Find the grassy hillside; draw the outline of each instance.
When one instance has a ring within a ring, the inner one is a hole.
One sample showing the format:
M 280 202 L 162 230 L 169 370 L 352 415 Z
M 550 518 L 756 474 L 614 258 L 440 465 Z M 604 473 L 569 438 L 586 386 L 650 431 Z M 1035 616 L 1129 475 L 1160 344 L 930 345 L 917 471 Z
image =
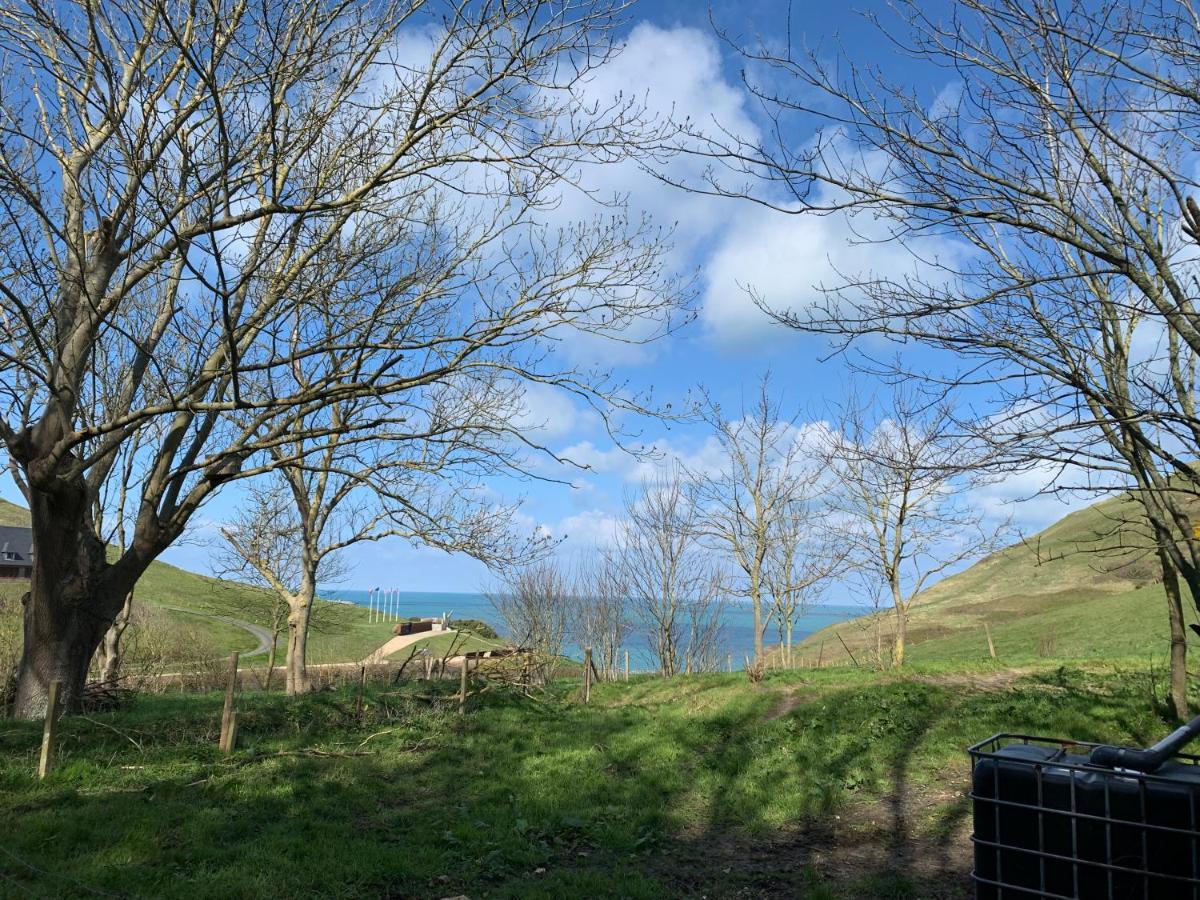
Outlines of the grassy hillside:
M 914 661 L 979 659 L 988 655 L 985 626 L 991 631 L 999 656 L 1006 662 L 1023 662 L 1041 657 L 1165 659 L 1168 639 L 1165 601 L 1154 560 L 1144 550 L 1147 544 L 1136 503 L 1124 497 L 1104 501 L 1069 515 L 1042 532 L 1009 547 L 932 586 L 914 603 L 909 631 L 910 655 Z M 846 641 L 855 655 L 871 655 L 878 627 L 886 647 L 894 630 L 892 610 L 822 630 L 800 645 L 800 656 L 848 661 L 837 636 Z
M 139 582 L 134 596 L 144 609 L 139 621 L 142 632 L 137 638 L 146 652 L 156 655 L 156 662 L 210 660 L 236 650 L 246 652 L 258 646 L 258 640 L 245 630 L 211 617 L 226 616 L 269 628 L 274 597 L 266 591 L 248 585 L 199 575 L 163 562 L 153 562 Z M 314 611 L 313 631 L 309 641 L 309 662 L 318 663 L 357 661 L 384 643 L 392 632 L 390 623 L 369 623 L 367 610 L 345 604 L 320 602 Z M 0 584 L 0 669 L 6 656 L 19 652 L 18 600 L 27 587 L 17 584 Z M 19 506 L 0 499 L 0 524 L 29 526 L 29 511 Z
M 0 499 L 0 526 L 29 526 L 29 512 L 25 509 L 1 498 Z
M 227 759 L 215 750 L 220 695 L 145 696 L 129 711 L 62 720 L 60 767 L 42 784 L 33 777 L 41 726 L 8 722 L 0 739 L 0 894 L 204 898 L 273 896 L 539 898 L 779 897 L 924 898 L 970 897 L 966 745 L 1004 729 L 1142 745 L 1168 731 L 1146 696 L 1144 673 L 1103 667 L 1046 668 L 1031 672 L 917 667 L 899 676 L 848 669 L 772 673 L 758 686 L 739 674 L 644 679 L 597 686 L 588 707 L 579 702 L 577 684 L 567 682 L 532 700 L 498 689 L 473 698 L 467 716 L 455 715 L 454 682 L 369 685 L 361 717 L 351 688 L 288 701 L 277 694 L 245 693 L 239 700 L 239 748 Z

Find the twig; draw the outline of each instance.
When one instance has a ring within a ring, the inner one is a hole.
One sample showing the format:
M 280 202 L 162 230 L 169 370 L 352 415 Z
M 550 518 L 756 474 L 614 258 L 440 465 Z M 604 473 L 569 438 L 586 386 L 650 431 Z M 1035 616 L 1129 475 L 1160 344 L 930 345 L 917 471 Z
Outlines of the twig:
M 143 746 L 137 741 L 129 735 L 111 725 L 91 718 L 82 714 L 79 718 L 90 723 L 106 728 L 129 741 L 140 752 L 145 753 Z
M 396 730 L 394 729 L 388 729 L 383 731 L 377 732 L 370 735 L 364 739 L 357 745 L 357 749 L 360 749 L 369 741 L 376 737 L 392 733 Z

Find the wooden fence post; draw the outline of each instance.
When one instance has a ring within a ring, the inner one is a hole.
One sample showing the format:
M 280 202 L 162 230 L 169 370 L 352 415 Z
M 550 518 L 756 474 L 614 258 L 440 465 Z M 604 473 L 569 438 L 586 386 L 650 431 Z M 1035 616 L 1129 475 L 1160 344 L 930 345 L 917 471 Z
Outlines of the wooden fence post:
M 365 664 L 360 667 L 360 677 L 358 687 L 356 705 L 356 718 L 361 720 L 363 713 L 366 670 Z
M 993 640 L 990 632 L 990 628 L 986 622 L 984 625 L 990 658 L 995 659 L 997 656 Z
M 837 631 L 835 634 L 852 661 L 855 667 L 859 667 L 859 664 L 857 660 Z
M 464 653 L 460 667 L 460 675 L 459 706 L 458 711 L 460 715 L 465 714 L 468 693 L 469 675 L 468 669 L 469 661 L 468 657 Z
M 625 661 L 625 681 L 628 681 L 630 677 L 630 658 L 629 651 L 625 649 L 624 653 Z
M 816 666 L 817 668 L 821 668 L 823 664 L 823 651 L 824 641 L 823 639 L 819 646 L 819 653 L 818 660 Z
M 232 753 L 236 738 L 236 713 L 234 708 L 239 658 L 239 651 L 234 651 L 230 657 L 230 668 L 223 710 L 219 745 L 219 749 L 226 754 Z
M 53 765 L 57 727 L 60 711 L 60 691 L 61 683 L 56 679 L 49 686 L 47 697 L 47 706 L 38 771 L 38 779 L 44 779 Z
M 732 654 L 730 651 L 727 655 L 727 669 L 729 673 L 733 673 L 733 667 Z
M 589 703 L 592 678 L 592 650 L 590 647 L 585 649 L 583 690 L 583 699 L 585 703 Z

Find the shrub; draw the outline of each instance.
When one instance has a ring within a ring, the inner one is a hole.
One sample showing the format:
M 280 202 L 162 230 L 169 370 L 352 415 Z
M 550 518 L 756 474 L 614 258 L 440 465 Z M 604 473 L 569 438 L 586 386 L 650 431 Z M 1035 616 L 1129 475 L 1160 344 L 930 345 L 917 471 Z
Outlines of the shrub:
M 1052 632 L 1040 638 L 1037 647 L 1037 656 L 1046 658 L 1056 656 L 1057 652 L 1057 635 Z
M 485 622 L 475 619 L 450 620 L 449 627 L 453 629 L 470 633 L 480 638 L 496 640 L 500 637 L 494 628 Z

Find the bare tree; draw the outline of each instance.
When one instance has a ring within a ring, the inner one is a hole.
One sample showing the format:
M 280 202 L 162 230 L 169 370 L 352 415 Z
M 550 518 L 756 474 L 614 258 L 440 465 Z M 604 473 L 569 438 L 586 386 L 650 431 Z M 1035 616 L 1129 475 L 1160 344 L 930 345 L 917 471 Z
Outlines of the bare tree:
M 611 549 L 595 550 L 575 569 L 574 578 L 571 630 L 579 647 L 591 647 L 604 677 L 611 678 L 617 673 L 619 653 L 629 634 L 628 587 L 625 574 L 618 557 Z
M 93 499 L 93 516 L 98 536 L 119 555 L 126 551 L 129 533 L 136 516 L 136 509 L 132 508 L 136 502 L 140 477 L 144 474 L 138 470 L 140 441 L 147 434 L 139 432 L 117 451 L 116 463 Z M 124 649 L 122 641 L 133 618 L 134 592 L 132 587 L 126 594 L 120 610 L 106 631 L 98 649 L 99 678 L 102 684 L 115 685 L 120 678 Z
M 825 521 L 829 508 L 823 494 L 819 501 L 797 496 L 787 504 L 772 530 L 762 578 L 772 601 L 769 619 L 774 621 L 779 635 L 784 665 L 791 666 L 794 632 L 797 622 L 808 614 L 811 604 L 817 600 L 828 582 L 845 576 L 850 552 L 849 545 L 841 540 L 838 530 Z
M 729 555 L 739 576 L 736 591 L 750 600 L 754 621 L 755 661 L 763 659 L 763 638 L 769 623 L 770 609 L 767 580 L 768 558 L 779 527 L 790 505 L 803 499 L 815 476 L 802 468 L 802 449 L 792 421 L 783 417 L 780 404 L 770 396 L 770 375 L 761 378 L 753 405 L 744 404 L 737 419 L 728 419 L 718 404 L 707 398 L 701 413 L 721 447 L 722 461 L 716 470 L 688 472 L 697 507 L 694 531 Z
M 832 502 L 843 527 L 840 537 L 853 563 L 882 583 L 891 600 L 895 618 L 893 663 L 901 666 L 905 660 L 909 616 L 912 603 L 933 580 L 964 561 L 984 555 L 996 547 L 998 529 L 985 528 L 984 517 L 964 498 L 964 481 L 981 463 L 973 438 L 957 433 L 952 413 L 946 405 L 924 406 L 916 395 L 897 388 L 884 412 L 872 418 L 868 404 L 852 399 L 826 440 L 825 459 L 828 472 L 837 481 Z
M 221 527 L 226 549 L 217 555 L 215 569 L 220 576 L 237 578 L 261 586 L 268 600 L 265 611 L 272 639 L 268 657 L 268 671 L 264 688 L 269 691 L 277 658 L 278 644 L 288 621 L 289 599 L 299 592 L 302 578 L 302 535 L 290 496 L 280 479 L 264 477 L 248 484 L 244 500 L 239 504 L 237 513 Z M 337 563 L 330 556 L 321 574 L 329 581 L 334 572 L 325 571 Z M 262 605 L 255 596 L 253 613 L 263 613 Z M 245 603 L 245 593 L 238 595 L 241 602 Z
M 964 0 L 944 22 L 916 1 L 893 6 L 894 20 L 876 23 L 905 48 L 905 79 L 888 79 L 884 68 L 858 66 L 852 53 L 817 54 L 792 41 L 739 47 L 774 136 L 791 135 L 793 126 L 821 129 L 812 141 L 786 139 L 754 146 L 723 134 L 697 135 L 700 151 L 719 163 L 700 190 L 743 196 L 787 212 L 851 213 L 861 238 L 909 248 L 916 264 L 909 276 L 851 272 L 814 308 L 787 310 L 763 296 L 759 301 L 788 325 L 838 336 L 846 343 L 869 333 L 947 351 L 959 362 L 937 380 L 989 385 L 1017 461 L 1040 460 L 1076 471 L 1072 484 L 1130 491 L 1143 507 L 1164 575 L 1171 632 L 1172 703 L 1179 714 L 1186 712 L 1186 649 L 1179 578 L 1200 604 L 1200 546 L 1187 521 L 1199 484 L 1194 462 L 1200 441 L 1195 399 L 1200 320 L 1194 289 L 1200 212 L 1191 196 L 1196 190 L 1194 155 L 1200 105 L 1192 74 L 1200 57 L 1200 23 L 1191 4 Z M 929 367 L 877 366 L 859 341 L 860 364 L 901 377 L 930 377 Z M 932 104 L 925 92 L 931 82 L 946 88 Z
M 482 476 L 504 469 L 519 468 L 508 424 L 521 398 L 518 389 L 468 371 L 456 371 L 423 390 L 410 390 L 383 403 L 371 396 L 340 400 L 298 423 L 286 439 L 270 450 L 291 511 L 286 517 L 275 513 L 278 497 L 263 495 L 293 547 L 258 546 L 259 536 L 253 530 L 227 530 L 224 537 L 287 606 L 287 693 L 293 695 L 309 691 L 306 646 L 319 582 L 330 582 L 340 553 L 353 545 L 394 537 L 451 552 L 464 552 L 482 561 L 516 568 L 537 557 L 547 543 L 535 535 L 523 536 L 512 534 L 513 508 L 476 489 Z M 340 357 L 358 354 L 358 348 L 346 348 L 331 365 L 338 368 L 351 364 Z M 371 431 L 345 430 L 347 422 L 372 422 Z
M 530 652 L 529 673 L 536 682 L 544 685 L 551 681 L 562 661 L 572 601 L 572 583 L 555 560 L 549 559 L 504 571 L 497 586 L 486 595 L 503 620 L 508 636 L 522 649 Z
M 445 382 L 448 373 L 465 370 L 560 387 L 601 409 L 641 407 L 604 374 L 545 353 L 546 343 L 580 331 L 624 339 L 651 338 L 669 326 L 680 291 L 662 271 L 659 232 L 621 214 L 552 228 L 549 218 L 581 167 L 626 159 L 658 141 L 636 103 L 618 97 L 608 104 L 581 96 L 590 71 L 610 58 L 623 4 L 615 0 L 521 0 L 515 3 L 405 2 L 362 3 L 286 0 L 258 6 L 223 0 L 200 7 L 139 0 L 47 3 L 23 0 L 0 11 L 0 51 L 5 56 L 0 122 L 0 292 L 0 395 L 5 399 L 0 435 L 31 509 L 36 549 L 14 710 L 19 717 L 40 716 L 50 681 L 61 680 L 67 707 L 75 706 L 94 651 L 148 564 L 184 531 L 190 517 L 224 484 L 298 461 L 280 450 L 305 430 L 312 454 L 323 437 L 372 430 L 372 420 L 333 422 L 330 404 L 362 397 L 380 400 Z M 151 425 L 161 429 L 139 450 L 144 475 L 125 552 L 109 563 L 90 509 L 126 441 Z M 98 384 L 94 361 L 105 358 L 108 385 Z M 415 58 L 410 34 L 429 36 Z
M 723 599 L 724 574 L 701 544 L 697 530 L 697 512 L 691 500 L 685 474 L 675 468 L 644 483 L 640 494 L 626 500 L 625 519 L 616 547 L 628 593 L 632 613 L 646 631 L 662 675 L 711 670 L 717 666 Z

